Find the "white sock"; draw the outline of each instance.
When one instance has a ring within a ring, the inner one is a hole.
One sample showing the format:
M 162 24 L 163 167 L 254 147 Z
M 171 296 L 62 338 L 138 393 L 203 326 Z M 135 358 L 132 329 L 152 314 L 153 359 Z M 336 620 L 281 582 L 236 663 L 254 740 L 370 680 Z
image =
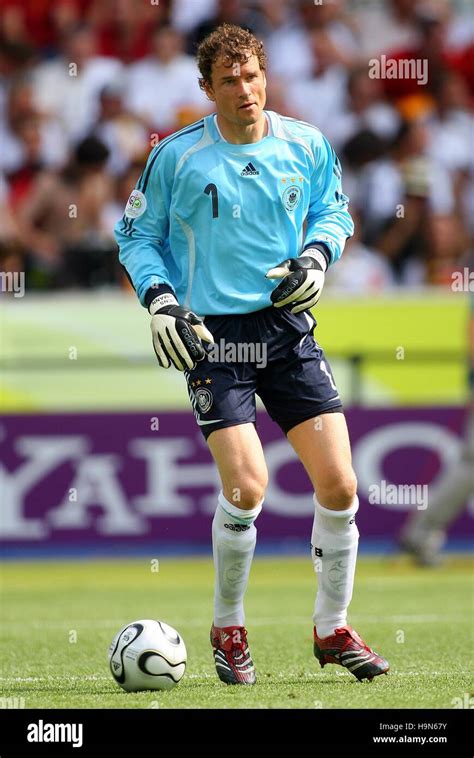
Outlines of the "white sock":
M 243 599 L 247 585 L 256 542 L 257 531 L 254 522 L 261 510 L 263 501 L 250 510 L 241 509 L 230 503 L 221 492 L 218 499 L 218 504 L 213 521 L 212 528 L 213 551 L 215 571 L 214 621 L 216 627 L 243 626 L 245 621 Z
M 323 638 L 334 634 L 335 629 L 347 625 L 347 609 L 352 598 L 359 534 L 355 521 L 355 515 L 360 504 L 356 495 L 350 508 L 343 511 L 330 510 L 320 505 L 314 496 L 315 514 L 312 535 L 311 553 L 318 580 L 318 589 L 315 603 L 313 619 L 319 637 Z

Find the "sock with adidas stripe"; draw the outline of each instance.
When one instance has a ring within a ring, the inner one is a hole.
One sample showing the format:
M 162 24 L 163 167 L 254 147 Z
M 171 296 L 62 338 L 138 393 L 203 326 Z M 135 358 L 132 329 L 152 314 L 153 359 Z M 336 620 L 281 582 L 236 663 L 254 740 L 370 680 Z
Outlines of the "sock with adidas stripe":
M 311 543 L 311 554 L 317 578 L 318 586 L 314 610 L 313 620 L 319 638 L 324 638 L 334 634 L 335 629 L 347 625 L 347 612 L 352 596 L 357 555 L 359 534 L 355 521 L 355 515 L 360 504 L 356 495 L 350 508 L 342 511 L 331 510 L 324 507 L 314 497 L 315 511 Z
M 263 501 L 249 511 L 239 508 L 227 500 L 221 491 L 218 500 L 218 504 L 213 521 L 212 530 L 213 552 L 215 571 L 214 621 L 215 627 L 244 626 L 245 620 L 243 602 L 244 595 L 247 585 L 256 542 L 257 532 L 254 522 L 261 510 Z

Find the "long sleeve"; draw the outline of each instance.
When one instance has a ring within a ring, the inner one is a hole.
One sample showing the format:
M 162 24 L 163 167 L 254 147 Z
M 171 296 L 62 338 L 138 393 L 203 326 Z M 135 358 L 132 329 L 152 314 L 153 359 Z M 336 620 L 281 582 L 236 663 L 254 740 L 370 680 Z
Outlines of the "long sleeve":
M 348 198 L 342 193 L 340 162 L 327 140 L 321 136 L 321 141 L 315 149 L 314 155 L 316 164 L 312 177 L 310 204 L 307 217 L 307 227 L 304 241 L 303 250 L 312 244 L 323 244 L 329 255 L 328 265 L 333 263 L 341 257 L 346 239 L 352 236 L 354 229 L 353 222 L 348 210 Z
M 123 217 L 115 226 L 115 236 L 119 249 L 119 259 L 127 272 L 142 304 L 147 304 L 145 299 L 147 292 L 161 284 L 172 286 L 165 262 L 166 255 L 169 251 L 169 213 L 171 201 L 171 190 L 174 171 L 174 153 L 164 144 L 160 144 L 150 154 L 145 169 L 129 199 Z

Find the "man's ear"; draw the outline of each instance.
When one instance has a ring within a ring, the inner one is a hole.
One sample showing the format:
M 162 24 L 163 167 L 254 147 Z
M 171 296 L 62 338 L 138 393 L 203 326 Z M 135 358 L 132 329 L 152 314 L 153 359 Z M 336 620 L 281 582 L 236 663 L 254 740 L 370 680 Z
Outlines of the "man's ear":
M 263 73 L 263 79 L 264 87 L 266 90 L 267 83 L 266 76 L 265 72 L 261 72 Z
M 210 84 L 206 82 L 203 82 L 203 85 L 204 91 L 207 97 L 210 101 L 215 102 L 215 97 L 213 91 L 213 90 Z

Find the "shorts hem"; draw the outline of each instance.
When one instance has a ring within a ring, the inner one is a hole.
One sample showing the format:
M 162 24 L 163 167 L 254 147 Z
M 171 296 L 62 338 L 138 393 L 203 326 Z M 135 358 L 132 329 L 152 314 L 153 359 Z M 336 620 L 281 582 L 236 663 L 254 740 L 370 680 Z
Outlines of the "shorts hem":
M 336 405 L 325 405 L 318 407 L 296 419 L 288 420 L 278 420 L 274 419 L 286 436 L 295 426 L 296 426 L 308 420 L 323 414 L 326 413 L 340 412 L 344 413 L 342 402 Z
M 222 429 L 240 425 L 248 423 L 255 425 L 256 421 L 255 419 L 241 419 L 239 420 L 231 420 L 219 422 L 216 421 L 216 426 L 209 428 L 212 425 L 206 426 L 201 426 L 200 429 L 206 441 L 213 432 Z

